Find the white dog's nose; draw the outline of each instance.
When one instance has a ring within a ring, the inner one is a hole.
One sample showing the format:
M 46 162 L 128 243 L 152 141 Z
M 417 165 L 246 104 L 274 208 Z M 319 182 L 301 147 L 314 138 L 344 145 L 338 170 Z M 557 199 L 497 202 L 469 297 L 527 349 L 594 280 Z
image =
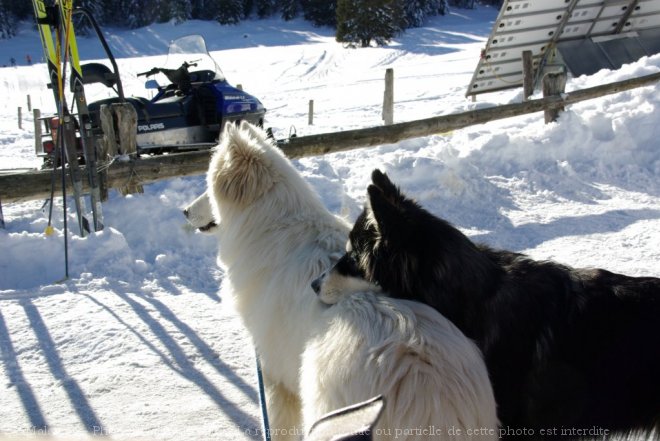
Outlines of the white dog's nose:
M 314 291 L 317 295 L 320 293 L 322 282 L 326 274 L 325 271 L 323 274 L 316 279 L 312 281 L 311 286 Z

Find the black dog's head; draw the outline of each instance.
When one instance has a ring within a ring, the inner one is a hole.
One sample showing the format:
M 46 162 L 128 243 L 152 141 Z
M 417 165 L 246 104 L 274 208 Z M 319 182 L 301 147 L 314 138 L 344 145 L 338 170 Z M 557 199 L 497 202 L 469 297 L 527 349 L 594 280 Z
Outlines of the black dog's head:
M 368 200 L 363 211 L 358 217 L 349 235 L 346 252 L 332 269 L 313 282 L 313 288 L 325 303 L 335 303 L 338 299 L 338 295 L 368 289 L 383 289 L 388 291 L 394 288 L 394 295 L 402 297 L 411 297 L 405 294 L 413 289 L 409 282 L 411 273 L 415 273 L 417 256 L 408 252 L 408 246 L 414 235 L 414 220 L 409 218 L 416 215 L 417 211 L 422 209 L 413 201 L 402 195 L 400 191 L 390 180 L 387 175 L 377 169 L 372 172 L 372 184 L 368 186 Z
M 387 175 L 377 169 L 372 172 L 372 183 L 368 188 L 368 201 L 350 233 L 346 253 L 332 269 L 313 282 L 313 287 L 323 301 L 328 288 L 339 291 L 341 287 L 347 291 L 352 291 L 354 286 L 365 287 L 356 283 L 356 279 L 368 282 L 394 297 L 418 300 L 430 305 L 447 315 L 459 314 L 463 295 L 485 279 L 483 266 L 488 264 L 487 259 L 470 240 L 457 229 L 444 220 L 432 215 L 413 200 L 406 197 Z

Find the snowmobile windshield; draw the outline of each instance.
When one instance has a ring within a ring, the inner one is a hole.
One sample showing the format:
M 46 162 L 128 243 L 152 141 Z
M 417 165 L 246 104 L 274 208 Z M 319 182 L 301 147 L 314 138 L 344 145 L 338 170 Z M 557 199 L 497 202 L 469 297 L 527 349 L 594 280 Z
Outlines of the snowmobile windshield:
M 185 65 L 190 75 L 191 82 L 208 82 L 217 80 L 221 81 L 225 79 L 223 72 L 208 52 L 204 38 L 200 35 L 188 35 L 174 40 L 170 42 L 165 68 L 175 70 Z M 167 80 L 162 75 L 158 75 L 157 81 L 159 85 L 167 84 Z

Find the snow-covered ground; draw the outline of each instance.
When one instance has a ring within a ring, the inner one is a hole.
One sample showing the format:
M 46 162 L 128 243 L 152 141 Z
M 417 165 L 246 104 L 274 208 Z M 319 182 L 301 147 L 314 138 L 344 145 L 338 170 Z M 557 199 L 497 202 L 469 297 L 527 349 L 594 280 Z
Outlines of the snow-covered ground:
M 44 235 L 48 213 L 42 201 L 3 205 L 6 227 L 0 234 L 0 434 L 43 433 L 76 436 L 98 433 L 117 439 L 181 440 L 186 439 L 252 440 L 260 422 L 253 354 L 249 339 L 227 301 L 217 294 L 223 275 L 215 263 L 216 241 L 187 227 L 180 208 L 204 190 L 203 175 L 146 185 L 144 193 L 125 197 L 113 192 L 103 207 L 107 229 L 83 239 L 71 230 L 69 256 L 70 278 L 65 281 L 61 198 L 55 199 L 53 236 Z M 577 266 L 596 266 L 633 275 L 660 275 L 660 84 L 572 105 L 556 123 L 545 125 L 541 114 L 518 117 L 425 138 L 296 161 L 297 168 L 318 191 L 329 208 L 354 220 L 363 203 L 371 170 L 378 166 L 425 206 L 454 223 L 476 240 Z M 229 80 L 261 98 L 268 110 L 267 122 L 280 138 L 294 125 L 299 135 L 380 125 L 384 71 L 391 66 L 395 74 L 395 121 L 399 122 L 521 100 L 518 90 L 480 96 L 475 104 L 463 96 L 497 12 L 483 6 L 431 20 L 426 27 L 409 31 L 387 47 L 351 50 L 335 42 L 330 28 L 314 28 L 302 21 L 263 20 L 224 27 L 210 23 L 161 24 L 138 30 L 107 30 L 128 94 L 145 95 L 136 73 L 158 65 L 170 39 L 190 33 L 202 33 Z M 54 109 L 44 64 L 0 69 L 0 169 L 39 167 L 33 152 L 32 116 L 26 110 L 26 95 L 45 113 Z M 569 80 L 570 90 L 660 71 L 660 55 L 621 68 Z M 37 34 L 26 24 L 17 38 L 0 42 L 0 60 L 41 53 Z M 84 57 L 101 58 L 101 50 L 91 39 L 78 42 Z M 307 126 L 307 102 L 315 99 L 315 125 Z M 17 128 L 17 106 L 24 106 L 23 130 Z M 93 89 L 89 100 L 106 96 L 107 91 Z M 69 226 L 76 225 L 72 210 L 68 211 Z

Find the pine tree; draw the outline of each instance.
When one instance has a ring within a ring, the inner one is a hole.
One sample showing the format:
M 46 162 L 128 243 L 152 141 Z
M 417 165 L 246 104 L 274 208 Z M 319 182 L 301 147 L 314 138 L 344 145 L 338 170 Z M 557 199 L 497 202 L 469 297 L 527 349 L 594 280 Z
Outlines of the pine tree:
M 8 6 L 9 0 L 0 0 L 0 39 L 8 39 L 15 36 L 16 31 L 15 26 L 16 19 L 10 10 Z
M 120 6 L 114 9 L 115 13 L 113 18 L 112 23 L 121 26 L 126 26 L 133 29 L 149 25 L 153 23 L 157 20 L 162 22 L 169 20 L 169 10 L 167 10 L 168 14 L 164 17 L 161 8 L 161 0 L 121 0 L 117 2 Z
M 175 20 L 175 24 L 179 24 L 184 22 L 188 20 L 192 17 L 192 7 L 191 0 L 174 0 L 170 2 L 170 17 Z
M 215 16 L 215 12 L 213 0 L 192 0 L 191 12 L 191 16 L 193 19 L 206 20 L 213 20 Z
M 243 0 L 243 18 L 245 19 L 249 18 L 249 17 L 253 10 L 254 6 L 254 0 Z
M 452 0 L 451 4 L 452 3 L 455 7 L 456 6 L 464 8 L 473 9 L 475 4 L 475 0 Z
M 406 22 L 405 26 L 406 28 L 413 27 L 418 27 L 422 25 L 428 15 L 428 11 L 427 7 L 428 1 L 426 0 L 408 0 L 404 2 L 403 7 L 405 14 L 405 18 Z
M 449 4 L 448 0 L 439 0 L 438 11 L 439 14 L 441 15 L 445 15 L 449 13 Z
M 221 24 L 235 24 L 239 23 L 243 14 L 243 7 L 242 0 L 217 0 L 215 12 L 216 10 L 215 19 Z
M 287 21 L 291 20 L 297 16 L 298 12 L 298 0 L 278 0 L 278 4 L 281 15 L 283 19 Z
M 17 20 L 32 19 L 33 11 L 32 5 L 30 1 L 9 1 L 5 0 L 4 3 L 6 8 Z
M 403 9 L 405 18 L 405 26 L 406 28 L 422 26 L 429 16 L 433 16 L 440 13 L 444 15 L 445 11 L 447 7 L 446 0 L 404 0 L 401 5 Z
M 369 47 L 372 40 L 378 45 L 384 45 L 402 30 L 403 11 L 400 4 L 394 0 L 338 0 L 337 7 L 337 30 L 336 37 L 337 41 L 348 43 L 352 45 L 358 44 L 362 47 Z
M 100 11 L 95 17 L 98 23 L 102 25 L 114 23 L 114 15 L 115 15 L 113 10 L 116 6 L 114 0 L 101 0 L 97 2 L 99 7 Z
M 312 22 L 316 26 L 336 26 L 336 14 L 337 0 L 302 0 L 301 5 L 305 19 Z
M 165 23 L 174 17 L 172 17 L 171 0 L 146 0 L 147 2 L 150 1 L 155 2 L 155 21 L 159 23 Z M 147 21 L 146 25 L 153 23 L 154 20 L 152 20 L 148 22 Z
M 103 12 L 102 5 L 96 0 L 74 0 L 74 6 L 84 8 L 90 12 L 94 19 L 98 21 L 102 20 Z M 74 19 L 75 32 L 79 35 L 89 35 L 91 28 L 91 23 L 86 17 L 81 14 L 76 14 L 73 19 Z
M 268 17 L 272 15 L 276 9 L 275 0 L 256 0 L 256 13 L 259 18 L 264 18 Z

